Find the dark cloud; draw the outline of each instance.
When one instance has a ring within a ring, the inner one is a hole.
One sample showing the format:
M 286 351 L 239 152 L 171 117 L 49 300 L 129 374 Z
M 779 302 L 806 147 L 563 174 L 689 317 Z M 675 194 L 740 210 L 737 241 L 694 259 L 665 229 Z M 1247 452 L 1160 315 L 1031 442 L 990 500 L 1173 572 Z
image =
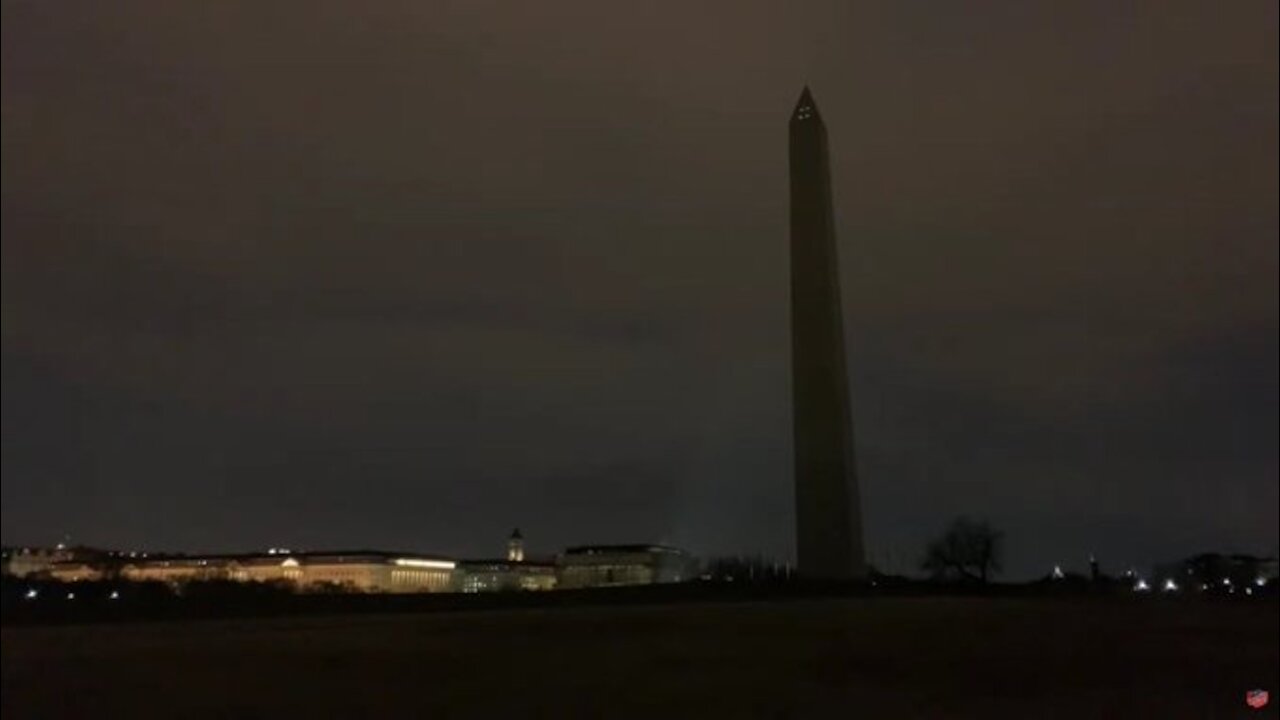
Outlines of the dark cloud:
M 5 3 L 3 30 L 4 540 L 46 542 L 65 532 L 101 544 L 209 548 L 279 545 L 379 545 L 472 554 L 493 551 L 510 525 L 522 525 L 536 550 L 598 540 L 660 539 L 710 551 L 792 552 L 786 303 L 786 116 L 801 83 L 812 83 L 831 133 L 854 393 L 871 546 L 880 563 L 907 566 L 929 534 L 957 511 L 990 516 L 1010 532 L 1012 570 L 1024 574 L 1095 552 L 1115 562 L 1142 562 L 1203 547 L 1277 550 L 1277 89 L 1275 4 L 1202 2 L 1034 4 L 995 1 L 948 8 L 932 3 L 605 7 L 590 3 L 315 4 Z

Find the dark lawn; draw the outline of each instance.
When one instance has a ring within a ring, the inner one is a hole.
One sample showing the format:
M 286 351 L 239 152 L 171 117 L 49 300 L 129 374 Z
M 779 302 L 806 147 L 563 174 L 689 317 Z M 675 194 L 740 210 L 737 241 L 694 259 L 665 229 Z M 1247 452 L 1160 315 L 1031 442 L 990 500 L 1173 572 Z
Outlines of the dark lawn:
M 4 628 L 1 642 L 3 718 L 471 717 L 513 718 L 528 717 L 1277 717 L 1275 702 L 1263 712 L 1248 711 L 1243 701 L 1245 690 L 1261 686 L 1275 694 L 1280 667 L 1280 623 L 1275 602 L 1244 603 L 1119 599 L 875 598 L 626 607 L 587 607 L 412 614 Z

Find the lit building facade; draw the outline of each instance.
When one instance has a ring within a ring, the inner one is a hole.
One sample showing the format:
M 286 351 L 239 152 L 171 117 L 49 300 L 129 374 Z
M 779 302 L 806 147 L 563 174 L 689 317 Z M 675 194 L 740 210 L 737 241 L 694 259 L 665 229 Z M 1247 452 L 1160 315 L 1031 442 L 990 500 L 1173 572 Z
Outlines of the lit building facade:
M 288 584 L 304 591 L 330 590 L 373 593 L 404 593 L 447 592 L 454 586 L 455 561 L 433 556 L 399 554 L 371 551 L 349 551 L 345 552 L 294 553 L 288 552 L 242 555 L 193 556 L 155 556 L 143 559 L 130 559 L 118 567 L 118 576 L 124 580 L 161 582 L 173 584 L 195 581 L 224 580 L 242 582 L 276 582 Z M 103 573 L 81 563 L 54 563 L 51 575 L 56 579 L 66 581 L 103 580 Z
M 556 564 L 532 561 L 482 560 L 459 561 L 455 574 L 455 590 L 466 593 L 552 590 L 557 587 Z
M 557 558 L 556 567 L 559 587 L 564 589 L 637 585 L 682 582 L 696 578 L 696 566 L 691 557 L 682 550 L 660 545 L 607 545 L 569 548 Z
M 509 538 L 507 546 L 507 561 L 517 563 L 524 561 L 524 552 L 523 537 L 519 529 L 515 528 Z
M 517 527 L 507 539 L 505 559 L 490 559 L 468 560 L 459 562 L 454 575 L 454 589 L 459 592 L 470 593 L 526 591 L 542 591 L 555 589 L 557 585 L 556 567 L 554 563 L 526 560 L 523 536 Z
M 4 548 L 3 553 L 3 574 L 16 577 L 34 577 L 41 576 L 56 577 L 60 574 L 64 577 L 82 577 L 94 567 L 107 564 L 114 555 L 107 551 L 81 546 L 70 546 L 60 544 L 52 548 Z
M 697 564 L 682 550 L 660 545 L 621 545 L 571 547 L 553 559 L 529 559 L 518 529 L 507 538 L 505 557 L 456 561 L 445 557 L 376 551 L 300 552 L 276 548 L 263 553 L 204 555 L 176 555 L 95 551 L 79 553 L 26 553 L 18 563 L 11 552 L 8 567 L 27 577 L 44 577 L 65 582 L 119 580 L 179 585 L 190 582 L 217 581 L 282 584 L 304 592 L 413 593 L 459 592 L 468 593 L 547 591 L 562 588 L 611 587 L 681 582 L 697 578 Z
M 52 564 L 46 574 L 53 579 L 62 582 L 72 582 L 93 581 L 102 579 L 104 575 L 103 571 L 99 568 L 80 561 L 63 561 Z
M 66 553 L 60 549 L 34 548 L 5 548 L 3 552 L 3 574 L 18 577 L 23 577 L 50 572 L 54 563 L 67 560 Z

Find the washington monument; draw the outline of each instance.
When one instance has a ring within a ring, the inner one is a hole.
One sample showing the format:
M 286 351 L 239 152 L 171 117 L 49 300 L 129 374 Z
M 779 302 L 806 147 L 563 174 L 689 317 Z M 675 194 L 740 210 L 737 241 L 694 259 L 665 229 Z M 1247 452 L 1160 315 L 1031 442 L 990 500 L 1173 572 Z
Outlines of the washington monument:
M 803 577 L 819 579 L 848 579 L 865 577 L 866 566 L 848 387 L 826 129 L 808 87 L 804 88 L 789 122 L 792 385 L 798 572 Z

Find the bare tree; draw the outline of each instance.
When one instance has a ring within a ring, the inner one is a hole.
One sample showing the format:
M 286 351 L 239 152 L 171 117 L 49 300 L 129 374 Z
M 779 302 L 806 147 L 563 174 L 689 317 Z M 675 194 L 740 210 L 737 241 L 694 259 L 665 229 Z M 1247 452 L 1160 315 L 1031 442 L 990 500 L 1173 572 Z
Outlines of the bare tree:
M 987 583 L 991 575 L 1001 570 L 1003 533 L 993 529 L 987 521 L 977 521 L 961 516 L 954 520 L 943 535 L 929 543 L 921 567 L 937 578 L 956 578 Z

